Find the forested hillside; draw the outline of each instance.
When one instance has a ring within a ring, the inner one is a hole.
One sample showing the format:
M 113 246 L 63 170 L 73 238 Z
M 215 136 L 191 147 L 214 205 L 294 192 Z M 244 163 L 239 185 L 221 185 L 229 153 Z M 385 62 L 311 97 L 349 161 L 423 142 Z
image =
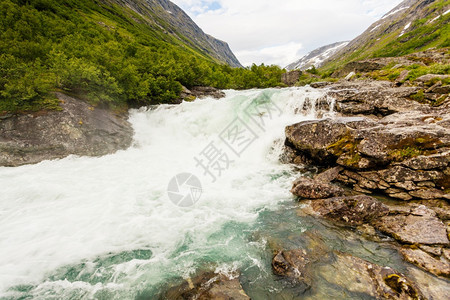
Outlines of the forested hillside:
M 0 114 L 12 112 L 33 111 L 44 109 L 58 109 L 59 101 L 53 96 L 52 91 L 60 90 L 86 100 L 95 105 L 106 104 L 113 107 L 121 107 L 173 102 L 178 98 L 183 86 L 190 87 L 199 85 L 238 89 L 257 87 L 270 87 L 280 85 L 281 69 L 275 66 L 254 65 L 250 68 L 233 68 L 192 45 L 179 34 L 175 35 L 171 34 L 160 24 L 164 24 L 163 20 L 159 20 L 159 24 L 153 24 L 140 14 L 120 2 L 88 0 L 0 0 Z M 166 28 L 174 28 L 169 23 Z

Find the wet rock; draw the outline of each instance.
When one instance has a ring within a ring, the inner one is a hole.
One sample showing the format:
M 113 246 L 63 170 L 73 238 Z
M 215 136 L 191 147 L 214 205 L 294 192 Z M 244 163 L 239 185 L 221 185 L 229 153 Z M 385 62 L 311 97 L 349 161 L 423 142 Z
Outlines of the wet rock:
M 345 191 L 343 189 L 337 186 L 321 181 L 305 177 L 301 177 L 294 181 L 293 186 L 290 192 L 295 195 L 304 199 L 318 199 L 325 198 L 342 195 Z
M 250 299 L 243 290 L 237 277 L 229 277 L 223 274 L 217 274 L 213 272 L 205 272 L 198 275 L 193 278 L 189 278 L 179 285 L 171 288 L 158 298 L 161 299 L 181 299 L 185 300 L 189 299 L 207 300 L 211 299 L 232 300 L 248 300 Z
M 443 222 L 436 217 L 427 215 L 423 216 L 411 215 L 406 216 L 404 215 L 386 215 L 388 216 L 383 216 L 373 223 L 377 229 L 387 234 L 404 243 L 413 244 L 435 245 L 439 244 L 448 246 L 449 242 L 447 235 L 446 227 Z
M 313 213 L 327 219 L 343 224 L 351 226 L 356 226 L 372 222 L 389 213 L 388 207 L 370 196 L 362 195 L 356 195 L 358 196 L 338 197 L 311 201 L 311 208 Z
M 450 294 L 450 285 L 446 279 L 442 279 L 430 274 L 425 272 L 420 269 L 413 267 L 408 267 L 408 275 L 417 285 L 420 289 L 426 299 L 434 300 L 447 299 Z
M 303 285 L 305 290 L 310 288 L 311 284 L 310 270 L 309 269 L 310 261 L 305 250 L 301 249 L 296 249 L 294 250 L 286 250 L 277 252 L 272 261 L 272 267 L 275 274 L 283 277 L 298 285 Z
M 364 260 L 360 258 L 344 253 L 335 252 L 335 261 L 331 264 L 319 267 L 319 273 L 330 283 L 336 285 L 341 286 L 352 292 L 369 295 L 378 299 L 424 299 L 422 293 L 414 283 L 404 275 L 388 267 L 383 267 Z
M 72 154 L 78 155 L 99 156 L 113 153 L 118 150 L 125 149 L 131 145 L 133 134 L 133 130 L 130 123 L 126 119 L 126 115 L 116 115 L 110 110 L 91 106 L 85 102 L 60 93 L 55 93 L 60 101 L 61 111 L 40 112 L 33 114 L 26 114 L 14 116 L 0 121 L 0 166 L 16 166 L 37 163 L 44 160 L 62 158 Z
M 431 255 L 420 249 L 402 248 L 400 251 L 405 260 L 435 275 L 450 278 L 450 262 L 446 258 L 442 257 L 435 257 Z

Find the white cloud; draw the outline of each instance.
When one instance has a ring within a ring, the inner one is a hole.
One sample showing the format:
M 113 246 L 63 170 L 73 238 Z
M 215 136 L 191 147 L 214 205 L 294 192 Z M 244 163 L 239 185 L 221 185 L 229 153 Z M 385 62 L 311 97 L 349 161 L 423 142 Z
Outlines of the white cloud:
M 318 47 L 335 42 L 352 39 L 364 31 L 367 27 L 401 2 L 401 0 L 287 0 L 280 1 L 264 0 L 171 0 L 182 8 L 183 8 L 205 32 L 229 43 L 230 46 L 242 64 L 248 65 L 253 62 L 257 63 L 276 64 L 284 66 L 310 51 Z

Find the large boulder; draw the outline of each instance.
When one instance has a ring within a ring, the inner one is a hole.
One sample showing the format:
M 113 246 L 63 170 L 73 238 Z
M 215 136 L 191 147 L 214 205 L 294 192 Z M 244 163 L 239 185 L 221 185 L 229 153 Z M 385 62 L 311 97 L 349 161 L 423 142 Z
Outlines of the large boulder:
M 335 185 L 331 184 L 318 180 L 313 179 L 306 177 L 301 177 L 294 181 L 293 186 L 291 190 L 291 193 L 301 198 L 308 199 L 318 199 L 327 198 L 335 196 L 339 196 L 343 195 L 344 191 L 343 189 Z
M 309 207 L 306 209 L 311 209 L 311 213 L 313 214 L 338 223 L 354 227 L 360 225 L 372 222 L 388 214 L 389 210 L 387 206 L 372 197 L 364 195 L 353 196 L 337 197 L 325 199 L 313 200 L 307 203 Z
M 60 100 L 62 111 L 39 112 L 13 116 L 0 120 L 0 166 L 17 166 L 27 164 L 37 163 L 43 160 L 62 158 L 71 154 L 93 156 L 99 156 L 112 153 L 118 150 L 127 148 L 132 144 L 133 130 L 125 115 L 116 115 L 110 110 L 92 106 L 85 102 L 60 93 L 55 94 Z

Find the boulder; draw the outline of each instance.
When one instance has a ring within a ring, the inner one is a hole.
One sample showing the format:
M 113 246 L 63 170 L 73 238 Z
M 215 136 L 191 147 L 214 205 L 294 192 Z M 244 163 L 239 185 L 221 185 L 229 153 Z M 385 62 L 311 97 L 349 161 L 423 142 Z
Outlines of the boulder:
M 356 195 L 358 196 L 336 197 L 327 199 L 323 199 L 311 201 L 310 206 L 314 214 L 327 219 L 333 221 L 346 225 L 354 227 L 360 225 L 371 223 L 388 214 L 389 210 L 387 206 L 378 201 L 372 197 L 364 195 Z
M 0 166 L 16 166 L 37 163 L 44 160 L 62 158 L 72 154 L 91 156 L 99 156 L 113 153 L 118 150 L 125 149 L 131 145 L 133 136 L 133 129 L 127 119 L 127 114 L 116 115 L 109 109 L 94 107 L 83 101 L 60 93 L 55 93 L 60 101 L 61 111 L 38 112 L 13 116 L 0 120 Z
M 293 186 L 291 190 L 291 193 L 301 198 L 306 199 L 317 199 L 326 198 L 343 195 L 344 191 L 343 189 L 337 186 L 321 181 L 305 177 L 301 177 L 294 181 Z

